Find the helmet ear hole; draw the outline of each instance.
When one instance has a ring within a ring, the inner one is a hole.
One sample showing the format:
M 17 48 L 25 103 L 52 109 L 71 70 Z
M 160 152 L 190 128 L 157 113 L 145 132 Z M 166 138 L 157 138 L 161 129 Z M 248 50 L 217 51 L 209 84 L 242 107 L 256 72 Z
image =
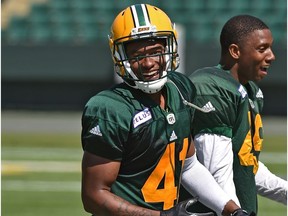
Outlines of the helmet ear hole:
M 125 70 L 123 65 L 120 64 L 122 63 L 115 63 L 114 66 L 114 70 L 117 74 L 123 78 L 125 75 Z
M 179 67 L 180 63 L 180 58 L 178 53 L 174 55 L 173 58 L 173 63 L 172 67 L 174 67 L 171 69 L 175 70 Z

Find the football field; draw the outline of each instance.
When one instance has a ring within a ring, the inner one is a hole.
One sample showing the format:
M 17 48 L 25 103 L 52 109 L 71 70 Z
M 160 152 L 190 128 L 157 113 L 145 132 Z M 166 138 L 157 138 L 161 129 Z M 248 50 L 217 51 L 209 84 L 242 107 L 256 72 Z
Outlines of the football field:
M 90 215 L 83 210 L 80 193 L 81 175 L 81 162 L 82 152 L 80 138 L 81 120 L 81 113 L 37 113 L 28 112 L 22 113 L 6 112 L 2 112 L 1 155 L 2 170 L 1 183 L 1 212 L 3 216 L 26 216 L 37 215 L 46 216 L 50 215 L 57 216 L 70 215 L 68 216 Z M 286 179 L 287 169 L 287 137 L 286 118 L 264 118 L 263 123 L 264 123 L 265 137 L 263 151 L 260 158 L 273 173 Z M 259 197 L 259 216 L 286 216 L 287 207 L 272 201 Z

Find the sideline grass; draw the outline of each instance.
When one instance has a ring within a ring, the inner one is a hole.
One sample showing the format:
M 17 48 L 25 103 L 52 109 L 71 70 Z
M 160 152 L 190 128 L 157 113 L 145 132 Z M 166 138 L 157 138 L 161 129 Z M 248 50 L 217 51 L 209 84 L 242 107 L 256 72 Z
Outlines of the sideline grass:
M 16 216 L 20 215 L 24 216 L 37 215 L 46 216 L 51 215 L 56 216 L 71 215 L 69 216 L 90 215 L 84 212 L 81 201 L 80 194 L 80 189 L 68 189 L 78 182 L 80 185 L 81 173 L 78 171 L 72 172 L 42 172 L 38 171 L 32 172 L 21 171 L 8 174 L 2 174 L 2 186 L 12 183 L 21 183 L 19 191 L 2 187 L 2 215 Z M 2 160 L 35 160 L 67 162 L 80 163 L 82 153 L 81 149 L 80 134 L 74 133 L 61 134 L 20 133 L 2 133 Z M 287 207 L 272 201 L 259 197 L 259 216 L 287 216 L 286 211 Z M 265 138 L 263 152 L 287 152 L 286 139 L 286 135 L 282 136 L 271 136 Z M 283 162 L 283 164 L 266 164 L 273 172 L 286 177 L 287 169 L 287 163 Z M 46 187 L 46 191 L 39 190 L 39 182 L 51 185 Z M 57 189 L 63 185 L 63 190 L 57 191 L 55 186 L 55 191 L 53 191 L 53 186 L 56 182 L 60 185 Z

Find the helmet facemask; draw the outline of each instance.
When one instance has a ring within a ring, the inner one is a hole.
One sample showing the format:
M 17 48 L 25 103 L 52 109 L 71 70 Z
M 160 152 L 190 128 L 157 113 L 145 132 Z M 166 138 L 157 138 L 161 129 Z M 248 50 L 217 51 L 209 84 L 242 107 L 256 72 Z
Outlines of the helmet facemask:
M 124 37 L 119 39 L 114 42 L 113 55 L 115 59 L 115 70 L 118 75 L 122 77 L 125 82 L 130 86 L 134 88 L 139 89 L 146 93 L 155 93 L 161 90 L 165 84 L 167 80 L 167 76 L 169 72 L 174 71 L 178 67 L 179 63 L 179 59 L 177 51 L 177 42 L 175 36 L 173 32 L 159 32 L 155 33 L 146 33 L 139 35 L 139 34 L 135 37 L 131 36 L 127 37 L 130 39 L 123 41 Z M 164 45 L 164 52 L 151 55 L 139 56 L 132 58 L 127 57 L 126 47 L 127 43 L 133 42 L 141 40 L 161 41 Z M 154 80 L 145 80 L 142 71 L 141 64 L 139 63 L 139 59 L 146 58 L 151 58 L 151 57 L 155 58 L 159 57 L 160 66 L 159 71 L 160 75 L 158 79 Z M 131 69 L 130 64 L 131 61 L 137 61 L 139 65 L 139 69 L 136 73 Z

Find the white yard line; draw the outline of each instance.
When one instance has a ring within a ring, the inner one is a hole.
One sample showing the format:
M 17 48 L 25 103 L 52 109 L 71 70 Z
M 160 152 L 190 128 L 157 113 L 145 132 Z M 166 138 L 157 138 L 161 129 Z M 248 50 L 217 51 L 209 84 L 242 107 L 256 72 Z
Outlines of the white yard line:
M 62 161 L 50 160 L 46 161 L 40 160 L 2 160 L 2 173 L 3 175 L 16 173 L 27 172 L 62 172 L 67 173 L 80 172 L 81 170 L 81 163 L 80 159 L 76 161 L 75 160 L 71 161 Z M 285 153 L 271 153 L 263 152 L 260 156 L 260 160 L 265 163 L 270 164 L 287 164 L 287 154 Z M 33 152 L 36 154 L 38 154 L 34 152 L 36 151 L 29 151 L 30 155 Z
M 2 181 L 2 184 L 1 189 L 5 191 L 33 191 L 44 192 L 48 191 L 53 192 L 80 192 L 81 188 L 81 182 L 75 181 L 28 181 L 14 180 L 10 180 L 8 181 Z
M 81 161 L 52 161 L 30 160 L 2 160 L 2 176 L 29 172 L 48 173 L 81 173 Z M 32 180 L 34 181 L 26 180 L 2 180 L 2 184 L 1 189 L 4 191 L 28 191 L 43 192 L 47 191 L 54 192 L 80 192 L 81 188 L 81 181 L 42 181 Z M 287 157 L 286 153 L 261 153 L 261 161 L 265 163 L 274 164 L 287 164 Z
M 260 155 L 260 161 L 264 163 L 275 164 L 287 164 L 287 153 L 285 152 L 261 152 Z
M 1 114 L 1 126 L 2 132 L 26 132 L 39 133 L 37 132 L 46 133 L 63 133 L 67 132 L 71 133 L 80 133 L 81 129 L 81 120 L 82 112 L 56 112 L 28 111 L 13 111 L 3 110 Z M 275 135 L 280 134 L 287 134 L 287 117 L 269 116 L 263 116 L 262 122 L 263 121 L 265 136 L 269 134 Z
M 83 152 L 80 146 L 78 147 L 80 148 L 64 148 L 34 147 L 8 147 L 6 146 L 1 148 L 2 154 L 2 161 L 3 159 L 16 160 L 18 159 L 23 160 L 45 160 L 54 161 L 67 160 L 71 161 L 74 160 L 76 161 L 81 160 Z
M 19 160 L 44 161 L 42 160 L 51 161 L 81 161 L 83 152 L 81 148 L 54 148 L 44 147 L 46 148 L 40 147 L 2 147 L 1 152 L 2 150 L 2 160 L 6 160 L 6 159 L 18 161 Z M 260 160 L 264 162 L 275 164 L 283 164 L 287 163 L 287 152 L 261 152 L 260 156 Z
M 82 112 L 52 112 L 30 111 L 32 112 L 26 111 L 2 111 L 1 116 L 2 117 L 1 122 L 2 123 L 1 127 L 3 132 L 26 132 L 39 133 L 37 132 L 46 133 L 63 133 L 67 132 L 71 133 L 80 133 L 81 129 L 81 118 Z
M 79 160 L 79 162 L 71 161 L 33 161 L 21 160 L 13 161 L 9 160 L 6 160 L 2 161 L 2 174 L 16 173 L 19 172 L 59 172 L 63 173 L 76 172 L 80 172 L 81 170 L 81 164 Z

